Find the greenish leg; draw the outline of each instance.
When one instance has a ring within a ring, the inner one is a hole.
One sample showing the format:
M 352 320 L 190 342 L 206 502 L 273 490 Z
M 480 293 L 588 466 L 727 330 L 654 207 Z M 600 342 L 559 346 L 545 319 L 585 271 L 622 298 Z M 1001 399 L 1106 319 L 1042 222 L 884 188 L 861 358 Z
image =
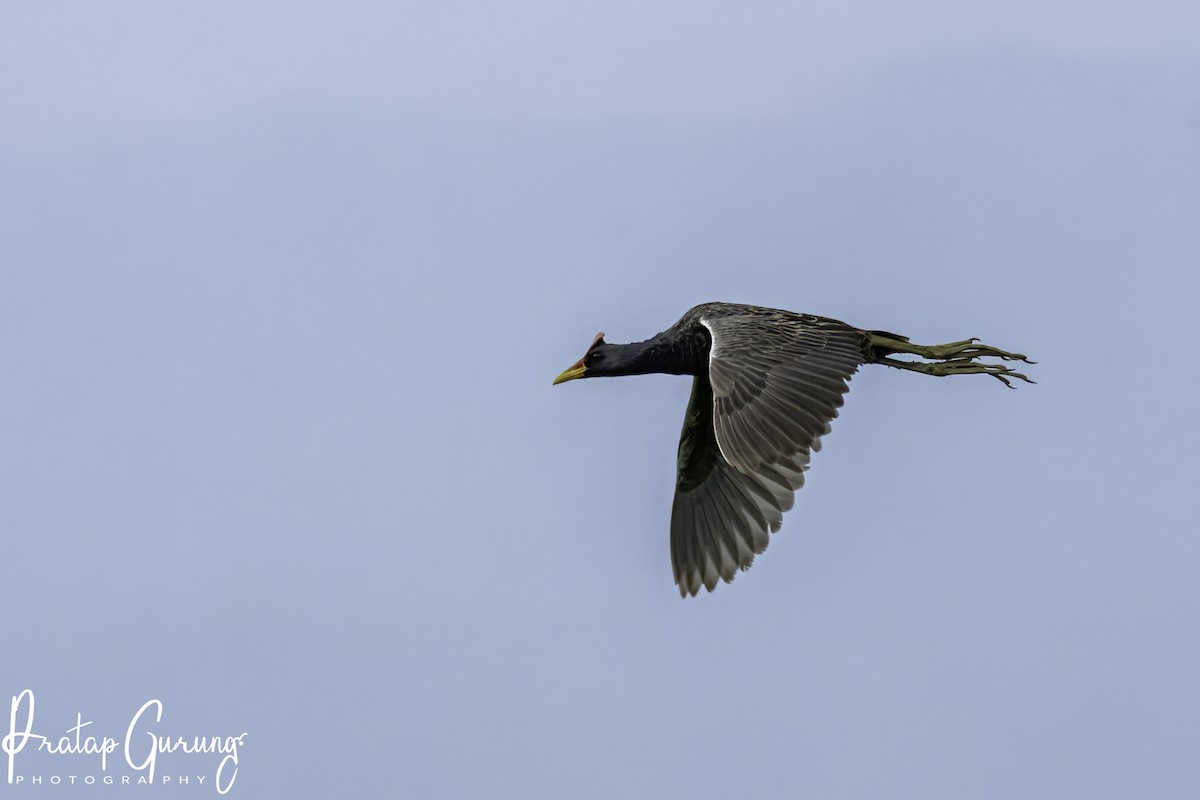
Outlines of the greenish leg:
M 1010 379 L 1021 380 L 1030 383 L 1035 383 L 1025 375 L 1005 365 L 985 363 L 976 359 L 987 357 L 1010 361 L 1033 363 L 1024 355 L 1001 350 L 992 346 L 978 343 L 976 338 L 941 345 L 925 346 L 874 334 L 871 345 L 885 354 L 900 353 L 915 355 L 934 363 L 910 361 L 889 358 L 884 355 L 877 356 L 874 363 L 940 377 L 965 374 L 987 374 L 997 378 L 1010 388 L 1014 388 Z

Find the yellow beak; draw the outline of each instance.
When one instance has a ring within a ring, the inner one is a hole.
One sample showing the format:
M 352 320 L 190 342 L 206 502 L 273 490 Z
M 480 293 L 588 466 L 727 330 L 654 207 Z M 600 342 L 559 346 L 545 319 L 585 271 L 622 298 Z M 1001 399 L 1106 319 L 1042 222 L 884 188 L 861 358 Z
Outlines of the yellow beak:
M 564 382 L 584 377 L 586 373 L 586 367 L 579 363 L 577 363 L 562 373 L 554 380 L 552 385 L 557 385 Z

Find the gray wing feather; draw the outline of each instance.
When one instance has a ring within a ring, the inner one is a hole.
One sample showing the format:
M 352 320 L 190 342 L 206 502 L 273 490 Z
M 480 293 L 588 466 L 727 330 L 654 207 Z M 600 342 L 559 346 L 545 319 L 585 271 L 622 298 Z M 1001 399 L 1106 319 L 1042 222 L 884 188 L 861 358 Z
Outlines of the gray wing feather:
M 683 596 L 696 594 L 702 586 L 712 591 L 720 580 L 732 581 L 738 570 L 748 568 L 756 555 L 767 549 L 769 533 L 779 531 L 783 514 L 793 506 L 794 494 L 803 484 L 810 457 L 838 413 L 848 381 L 862 361 L 862 332 L 840 322 L 799 315 L 772 317 L 729 315 L 700 319 L 712 336 L 709 374 L 696 376 L 680 440 L 677 486 L 671 520 L 671 552 L 675 580 Z
M 768 531 L 779 530 L 783 513 L 792 505 L 792 492 L 783 478 L 758 478 L 740 473 L 721 458 L 712 423 L 712 392 L 705 377 L 699 376 L 694 379 L 692 396 L 685 419 L 680 445 L 678 479 L 671 520 L 671 553 L 675 580 L 684 596 L 697 594 L 702 585 L 712 591 L 720 580 L 731 581 L 739 569 L 748 567 L 755 555 L 764 551 L 768 543 Z
M 810 452 L 819 448 L 819 438 L 827 433 L 843 402 L 847 382 L 863 359 L 861 332 L 842 323 L 798 315 L 766 321 L 758 317 L 729 316 L 701 319 L 715 342 L 709 370 L 714 398 L 714 425 L 717 442 L 726 461 L 744 474 L 759 475 L 764 468 L 782 466 L 789 472 L 807 467 Z

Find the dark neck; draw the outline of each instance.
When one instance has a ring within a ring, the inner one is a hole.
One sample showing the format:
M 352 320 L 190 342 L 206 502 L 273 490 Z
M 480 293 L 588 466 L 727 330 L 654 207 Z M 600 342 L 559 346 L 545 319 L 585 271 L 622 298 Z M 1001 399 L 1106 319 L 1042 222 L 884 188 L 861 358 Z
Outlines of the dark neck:
M 663 333 L 644 341 L 620 345 L 607 345 L 606 354 L 611 360 L 612 375 L 632 375 L 656 373 L 683 375 L 693 375 L 707 369 L 708 351 L 707 342 L 674 336 Z

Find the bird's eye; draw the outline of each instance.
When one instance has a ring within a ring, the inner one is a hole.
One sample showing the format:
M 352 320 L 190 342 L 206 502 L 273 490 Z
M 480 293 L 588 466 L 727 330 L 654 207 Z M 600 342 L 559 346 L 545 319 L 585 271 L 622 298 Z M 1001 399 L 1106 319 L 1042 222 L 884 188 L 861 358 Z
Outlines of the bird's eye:
M 588 360 L 594 362 L 601 360 L 602 354 L 598 351 L 594 352 L 590 355 Z

